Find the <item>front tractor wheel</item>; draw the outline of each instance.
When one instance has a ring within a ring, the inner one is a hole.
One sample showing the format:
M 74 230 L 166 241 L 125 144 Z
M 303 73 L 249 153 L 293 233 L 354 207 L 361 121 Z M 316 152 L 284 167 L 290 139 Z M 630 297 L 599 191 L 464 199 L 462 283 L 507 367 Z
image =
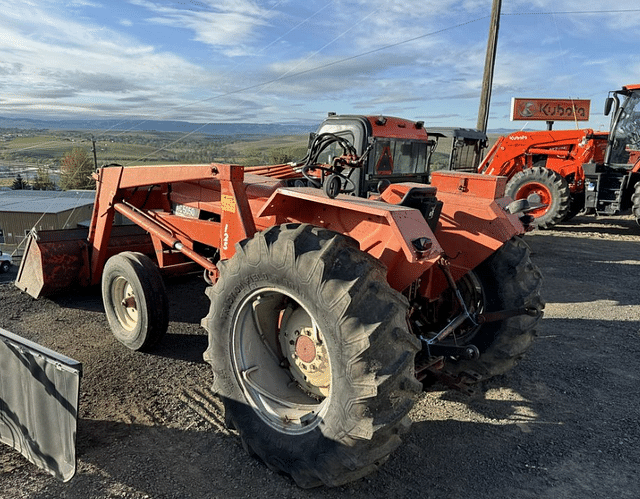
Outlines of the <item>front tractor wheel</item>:
M 116 339 L 132 350 L 146 350 L 155 345 L 166 332 L 168 325 L 168 298 L 162 277 L 158 268 L 151 259 L 141 253 L 123 252 L 110 257 L 104 268 L 102 278 L 102 298 L 108 322 Z
M 526 199 L 531 203 L 540 206 L 528 212 L 535 220 L 536 225 L 541 229 L 550 228 L 564 220 L 569 213 L 571 196 L 568 184 L 562 176 L 555 172 L 544 167 L 534 167 L 525 169 L 514 176 L 508 183 L 506 187 L 506 195 L 515 200 Z
M 264 461 L 271 469 L 290 474 L 299 486 L 307 488 L 320 485 L 337 486 L 364 476 L 377 468 L 400 443 L 399 435 L 408 428 L 408 413 L 421 386 L 414 377 L 414 357 L 421 344 L 407 329 L 407 300 L 388 285 L 382 265 L 359 250 L 355 241 L 336 233 L 308 225 L 291 224 L 271 228 L 237 245 L 235 257 L 220 264 L 220 280 L 206 291 L 211 300 L 211 311 L 202 323 L 209 333 L 209 347 L 204 357 L 212 366 L 214 374 L 213 390 L 223 398 L 227 423 L 238 431 L 244 447 Z

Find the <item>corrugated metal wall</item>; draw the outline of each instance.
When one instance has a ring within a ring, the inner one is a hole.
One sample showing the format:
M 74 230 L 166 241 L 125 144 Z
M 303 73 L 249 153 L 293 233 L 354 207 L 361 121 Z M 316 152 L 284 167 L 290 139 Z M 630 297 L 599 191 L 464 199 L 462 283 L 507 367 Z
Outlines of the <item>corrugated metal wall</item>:
M 13 246 L 21 243 L 25 236 L 34 226 L 38 230 L 44 230 L 70 228 L 76 228 L 79 222 L 90 220 L 93 206 L 87 205 L 56 213 L 39 214 L 35 213 L 13 212 L 2 211 L 2 207 L 0 205 L 0 230 L 2 230 L 4 237 L 4 245 L 9 245 Z

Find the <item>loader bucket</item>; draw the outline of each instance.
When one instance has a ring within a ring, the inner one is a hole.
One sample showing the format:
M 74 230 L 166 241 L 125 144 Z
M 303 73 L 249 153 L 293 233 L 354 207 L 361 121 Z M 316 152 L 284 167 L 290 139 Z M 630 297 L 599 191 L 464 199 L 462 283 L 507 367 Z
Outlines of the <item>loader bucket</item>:
M 91 282 L 90 247 L 87 228 L 57 230 L 33 231 L 27 236 L 25 249 L 15 284 L 18 288 L 35 298 L 52 295 L 73 288 L 89 286 Z M 151 255 L 155 252 L 150 237 L 142 228 L 134 225 L 113 226 L 107 244 L 107 257 L 123 251 L 135 251 Z
M 35 298 L 51 295 L 68 288 L 75 286 L 88 285 L 90 273 L 87 238 L 89 229 L 71 229 L 69 230 L 50 230 L 37 232 L 33 230 L 27 237 L 25 251 L 19 268 L 17 278 L 15 283 L 18 288 Z

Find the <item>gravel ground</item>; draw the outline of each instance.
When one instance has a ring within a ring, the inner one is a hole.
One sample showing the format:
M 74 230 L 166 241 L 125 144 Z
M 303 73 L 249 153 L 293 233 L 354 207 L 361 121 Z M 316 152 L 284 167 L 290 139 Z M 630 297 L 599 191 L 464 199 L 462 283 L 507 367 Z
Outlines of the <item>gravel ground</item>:
M 220 403 L 208 390 L 211 380 L 210 367 L 201 360 L 207 338 L 198 323 L 209 307 L 202 282 L 197 279 L 170 280 L 171 320 L 168 336 L 153 354 L 130 352 L 115 341 L 108 330 L 99 295 L 94 291 L 34 301 L 10 284 L 17 269 L 0 276 L 0 326 L 83 362 L 78 441 L 78 471 L 75 479 L 64 485 L 36 468 L 7 446 L 0 446 L 0 498 L 97 498 L 246 497 L 347 498 L 398 497 L 498 499 L 527 498 L 638 498 L 640 487 L 639 363 L 640 351 L 640 229 L 631 218 L 597 219 L 580 217 L 557 230 L 530 233 L 527 237 L 535 261 L 545 276 L 544 297 L 547 303 L 537 342 L 519 365 L 508 374 L 485 383 L 472 398 L 448 391 L 425 392 L 418 400 L 411 414 L 414 424 L 403 445 L 378 473 L 340 488 L 299 490 L 288 477 L 273 473 L 260 462 L 247 456 L 234 432 L 224 429 Z

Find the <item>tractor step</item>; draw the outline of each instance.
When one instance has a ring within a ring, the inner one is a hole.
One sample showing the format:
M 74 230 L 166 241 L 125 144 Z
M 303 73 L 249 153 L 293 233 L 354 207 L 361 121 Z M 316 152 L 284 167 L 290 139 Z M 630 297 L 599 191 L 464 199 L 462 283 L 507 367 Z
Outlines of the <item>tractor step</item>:
M 604 169 L 599 165 L 589 168 L 590 165 L 584 165 L 586 181 L 585 184 L 585 210 L 593 209 L 597 214 L 604 215 L 615 215 L 620 213 L 626 209 L 625 202 L 625 193 L 628 187 L 630 178 L 630 173 L 625 170 L 610 168 Z

